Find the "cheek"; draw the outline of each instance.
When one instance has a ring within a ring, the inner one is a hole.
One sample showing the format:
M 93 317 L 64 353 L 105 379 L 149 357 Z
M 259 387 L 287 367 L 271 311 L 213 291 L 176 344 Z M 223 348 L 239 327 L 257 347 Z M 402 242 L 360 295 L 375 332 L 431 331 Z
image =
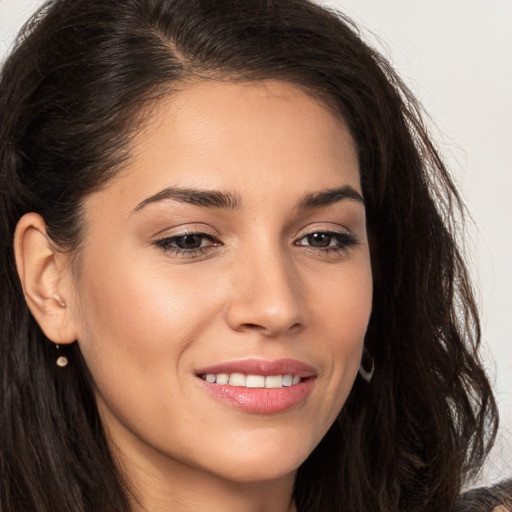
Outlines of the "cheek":
M 369 256 L 352 262 L 344 268 L 338 269 L 330 275 L 326 275 L 321 281 L 316 280 L 316 286 L 309 288 L 316 291 L 310 294 L 314 323 L 312 332 L 320 337 L 314 339 L 316 353 L 327 363 L 324 369 L 329 383 L 325 395 L 323 423 L 328 428 L 340 411 L 350 392 L 358 372 L 366 332 L 371 312 L 373 284 Z
M 199 273 L 183 272 L 170 272 L 169 266 L 160 263 L 152 266 L 129 258 L 124 265 L 107 265 L 106 258 L 93 273 L 89 267 L 88 279 L 80 290 L 81 314 L 81 327 L 78 342 L 92 377 L 102 420 L 118 435 L 125 430 L 118 425 L 127 426 L 142 439 L 154 437 L 150 444 L 158 445 L 158 439 L 167 439 L 170 422 L 177 410 L 184 410 L 186 401 L 194 403 L 190 391 L 182 377 L 190 362 L 190 354 L 207 327 L 218 315 L 219 293 L 212 287 L 201 286 Z
M 316 304 L 317 313 L 313 316 L 323 325 L 323 329 L 328 333 L 328 339 L 334 343 L 330 350 L 349 353 L 361 345 L 367 328 L 372 306 L 372 297 L 373 285 L 369 258 L 356 261 L 332 275 L 326 275 L 321 286 L 316 286 L 317 291 L 312 298 L 312 303 Z
M 150 267 L 129 260 L 123 265 L 111 266 L 101 265 L 101 269 L 88 273 L 88 279 L 80 291 L 81 310 L 79 343 L 94 376 L 95 365 L 107 366 L 115 360 L 117 367 L 130 366 L 130 372 L 138 367 L 144 369 L 153 364 L 155 371 L 165 365 L 167 373 L 170 366 L 175 366 L 181 353 L 193 342 L 197 334 L 217 310 L 218 297 L 215 290 L 209 287 L 200 286 L 189 274 L 186 278 L 178 273 L 170 274 L 167 266 Z

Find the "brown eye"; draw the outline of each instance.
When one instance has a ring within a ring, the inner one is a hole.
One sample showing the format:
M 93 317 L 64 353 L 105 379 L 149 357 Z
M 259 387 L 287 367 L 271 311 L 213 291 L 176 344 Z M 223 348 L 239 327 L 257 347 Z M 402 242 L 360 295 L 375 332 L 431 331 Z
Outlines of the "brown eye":
M 174 238 L 174 242 L 176 246 L 181 249 L 188 250 L 193 250 L 202 247 L 205 236 L 198 234 L 192 234 L 194 235 L 189 235 L 177 237 Z
M 326 251 L 341 251 L 355 245 L 357 241 L 354 236 L 348 233 L 330 232 L 315 232 L 306 235 L 299 239 L 295 244 L 296 245 Z
M 167 237 L 156 241 L 155 245 L 167 252 L 182 256 L 192 256 L 200 254 L 208 249 L 222 245 L 219 241 L 210 235 L 205 233 L 191 233 L 182 235 Z
M 331 243 L 332 235 L 327 233 L 314 233 L 306 236 L 309 246 L 316 247 L 328 247 Z

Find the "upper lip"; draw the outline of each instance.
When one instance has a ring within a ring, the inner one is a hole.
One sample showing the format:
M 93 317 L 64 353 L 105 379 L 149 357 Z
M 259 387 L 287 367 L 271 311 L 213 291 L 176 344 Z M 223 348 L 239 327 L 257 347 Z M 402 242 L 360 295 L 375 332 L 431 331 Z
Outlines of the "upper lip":
M 303 378 L 312 377 L 316 375 L 316 371 L 311 365 L 292 359 L 281 359 L 272 361 L 257 359 L 246 359 L 221 363 L 207 367 L 202 368 L 196 371 L 196 375 L 215 374 L 226 373 L 224 374 L 241 373 L 248 375 L 260 375 L 264 376 L 279 375 L 298 375 Z

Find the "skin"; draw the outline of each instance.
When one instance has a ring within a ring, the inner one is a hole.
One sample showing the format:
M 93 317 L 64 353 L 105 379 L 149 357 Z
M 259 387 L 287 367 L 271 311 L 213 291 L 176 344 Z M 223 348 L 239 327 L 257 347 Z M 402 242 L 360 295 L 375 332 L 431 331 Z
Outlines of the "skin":
M 307 195 L 347 186 L 362 196 L 356 149 L 347 127 L 325 106 L 290 84 L 269 81 L 256 83 L 198 82 L 162 101 L 151 110 L 148 122 L 134 138 L 131 160 L 115 179 L 85 200 L 85 236 L 74 272 L 68 256 L 45 248 L 44 223 L 34 214 L 24 217 L 17 230 L 17 257 L 27 299 L 45 333 L 56 343 L 78 341 L 92 375 L 99 411 L 116 458 L 139 499 L 136 510 L 167 511 L 279 512 L 295 510 L 291 497 L 295 472 L 325 434 L 342 407 L 356 378 L 371 308 L 372 280 L 363 202 L 343 197 L 328 204 L 299 210 L 297 206 Z M 221 363 L 249 359 L 277 360 L 283 358 L 298 360 L 315 368 L 313 391 L 298 405 L 272 415 L 247 412 L 210 396 L 196 370 Z M 239 204 L 234 208 L 202 207 L 174 199 L 147 200 L 167 187 L 220 191 L 234 196 Z M 206 233 L 200 252 L 174 253 L 177 237 L 192 233 Z M 311 246 L 311 233 L 331 233 L 328 248 Z M 44 266 L 34 254 L 47 254 Z M 40 271 L 30 271 L 38 260 Z

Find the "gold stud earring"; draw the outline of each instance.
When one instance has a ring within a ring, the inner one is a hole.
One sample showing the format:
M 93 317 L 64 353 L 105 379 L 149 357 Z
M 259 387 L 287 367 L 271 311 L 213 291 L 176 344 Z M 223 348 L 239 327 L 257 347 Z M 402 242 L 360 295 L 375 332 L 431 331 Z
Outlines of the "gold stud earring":
M 65 356 L 59 356 L 57 359 L 56 363 L 59 367 L 63 368 L 67 366 L 69 362 L 67 357 Z M 56 349 L 59 350 L 60 348 L 60 347 L 57 343 L 56 345 Z

